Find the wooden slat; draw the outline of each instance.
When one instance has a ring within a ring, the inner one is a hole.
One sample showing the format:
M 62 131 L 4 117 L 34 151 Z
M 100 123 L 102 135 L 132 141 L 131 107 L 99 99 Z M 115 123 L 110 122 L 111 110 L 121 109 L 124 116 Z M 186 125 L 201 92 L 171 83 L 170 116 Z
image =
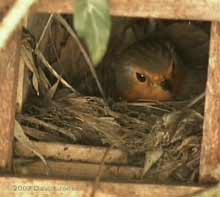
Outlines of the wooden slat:
M 102 160 L 107 150 L 107 148 L 103 147 L 92 146 L 74 145 L 71 144 L 53 143 L 37 142 L 31 141 L 34 146 L 44 157 L 56 160 L 73 161 L 78 161 L 94 163 L 101 163 Z M 118 149 L 113 149 L 108 152 L 108 154 L 105 159 L 105 163 L 122 164 L 127 164 L 128 162 L 127 156 L 125 153 Z M 19 142 L 15 142 L 15 153 L 17 156 L 24 157 L 33 158 L 31 157 L 36 157 L 36 155 Z
M 167 19 L 182 19 L 203 20 L 220 20 L 220 0 L 209 0 L 211 1 L 205 0 L 172 0 L 111 0 L 110 2 L 112 15 L 119 16 L 142 17 L 162 18 Z M 72 13 L 73 4 L 73 0 L 39 0 L 39 4 L 36 7 L 37 11 L 40 12 L 69 13 Z M 14 0 L 0 0 L 0 10 L 6 7 L 9 7 L 9 4 Z
M 112 15 L 119 16 L 142 17 L 162 18 L 167 19 L 182 19 L 203 20 L 220 20 L 220 1 L 218 0 L 205 1 L 203 0 L 144 0 L 111 0 L 110 2 Z M 40 0 L 39 4 L 36 9 L 41 12 L 72 13 L 73 1 L 71 0 Z
M 88 181 L 73 180 L 45 179 L 19 178 L 15 177 L 0 177 L 0 195 L 3 196 L 13 197 L 27 196 L 77 196 L 90 197 L 94 182 Z M 95 196 L 98 197 L 115 196 L 126 197 L 130 196 L 135 197 L 139 196 L 150 197 L 154 196 L 167 197 L 180 197 L 191 196 L 193 193 L 198 192 L 204 189 L 203 187 L 189 186 L 167 186 L 161 185 L 145 184 L 119 183 L 105 182 L 101 182 L 99 186 L 96 191 Z
M 7 0 L 3 1 L 5 0 L 0 0 L 0 8 L 1 12 L 7 12 L 9 8 L 10 9 L 11 8 L 15 1 L 16 0 Z
M 205 112 L 204 129 L 203 133 L 202 148 L 200 164 L 200 175 L 201 181 L 213 181 L 220 180 L 220 173 L 218 169 L 220 168 L 220 24 L 213 21 L 211 30 L 210 51 L 208 74 L 207 86 L 206 93 Z
M 14 159 L 14 167 L 15 171 L 14 171 L 16 175 L 28 175 L 33 177 L 40 176 L 47 176 L 48 173 L 50 177 L 64 177 L 65 179 L 73 177 L 77 177 L 90 179 L 94 179 L 98 176 L 100 168 L 100 164 L 95 164 L 79 162 L 52 161 L 47 159 L 47 163 L 49 168 L 49 172 L 45 166 L 42 161 L 35 161 L 23 159 Z M 143 169 L 144 168 L 131 166 L 109 165 L 106 164 L 102 173 L 102 179 L 108 180 L 112 178 L 116 180 L 120 179 L 127 180 L 137 179 L 140 180 L 142 175 Z
M 2 50 L 0 50 L 0 155 L 1 153 L 0 160 L 0 170 L 9 170 L 11 166 L 12 151 L 13 133 L 14 123 L 15 111 L 16 93 L 17 79 L 18 75 L 19 55 L 19 51 L 20 35 L 17 30 L 17 32 L 11 39 L 6 47 Z

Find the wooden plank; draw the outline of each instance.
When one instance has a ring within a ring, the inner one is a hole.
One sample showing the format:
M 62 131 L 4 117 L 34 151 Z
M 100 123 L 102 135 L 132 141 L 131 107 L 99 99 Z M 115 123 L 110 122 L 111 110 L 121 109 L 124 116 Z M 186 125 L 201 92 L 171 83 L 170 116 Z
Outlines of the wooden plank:
M 218 0 L 205 1 L 203 0 L 153 0 L 110 0 L 111 10 L 111 14 L 115 16 L 143 17 L 161 18 L 168 19 L 181 19 L 202 20 L 220 20 L 220 1 Z M 37 7 L 37 11 L 42 12 L 69 13 L 72 13 L 73 5 L 72 0 L 40 0 L 40 1 Z
M 31 141 L 34 146 L 44 157 L 56 160 L 74 161 L 78 161 L 94 163 L 101 163 L 102 160 L 107 150 L 108 149 L 104 147 L 90 146 L 77 145 L 58 143 L 53 143 L 37 142 Z M 122 164 L 127 164 L 128 162 L 127 156 L 125 153 L 118 149 L 113 149 L 108 152 L 108 154 L 105 159 L 105 163 Z M 36 155 L 24 146 L 18 142 L 16 142 L 15 145 L 15 154 L 18 156 L 23 157 L 27 157 L 31 158 L 36 156 Z
M 12 37 L 5 48 L 0 51 L 0 83 L 1 81 L 0 88 L 0 151 L 1 155 L 0 160 L 0 170 L 9 170 L 11 166 L 12 152 L 13 133 L 14 125 L 16 94 L 17 81 L 18 75 L 19 56 L 19 52 L 20 34 L 18 30 Z
M 210 49 L 209 65 L 208 70 L 208 75 L 206 92 L 205 113 L 204 128 L 203 135 L 201 156 L 200 165 L 200 175 L 201 181 L 215 181 L 220 180 L 220 171 L 218 170 L 220 166 L 220 107 L 220 24 L 213 21 L 211 30 Z
M 16 197 L 27 196 L 35 196 L 33 197 L 42 196 L 77 196 L 90 197 L 93 188 L 94 182 L 90 181 L 74 180 L 45 179 L 40 178 L 36 179 L 30 178 L 4 177 L 0 177 L 0 196 Z M 195 193 L 203 190 L 205 187 L 193 186 L 170 186 L 160 185 L 146 184 L 130 183 L 106 182 L 101 182 L 96 191 L 95 195 L 96 197 L 115 196 L 125 197 L 130 196 L 134 197 L 141 196 L 150 197 L 154 196 L 167 197 L 180 197 L 191 196 Z
M 14 4 L 15 0 L 0 0 L 0 8 L 1 12 L 2 12 L 6 13 L 12 6 Z
M 42 161 L 35 161 L 27 159 L 14 159 L 14 167 L 15 171 L 14 171 L 16 175 L 28 175 L 34 177 L 39 176 L 46 176 L 49 174 L 50 177 L 62 177 L 66 179 L 68 178 L 77 177 L 90 179 L 94 179 L 99 175 L 100 164 L 95 164 L 79 162 L 72 162 L 58 161 L 46 160 L 49 168 L 48 172 L 46 167 Z M 140 167 L 128 166 L 112 165 L 106 164 L 102 173 L 102 179 L 108 180 L 113 178 L 116 180 L 120 179 L 127 180 L 141 179 L 143 168 Z
M 220 21 L 220 0 L 213 0 L 209 1 L 205 0 L 154 0 L 110 0 L 111 10 L 111 14 L 117 16 L 143 17 L 161 18 L 168 19 L 180 19 L 203 20 L 208 20 L 210 21 L 215 20 Z M 39 0 L 38 6 L 37 4 L 36 9 L 39 12 L 68 13 L 72 13 L 73 5 L 73 0 Z M 14 0 L 0 0 L 0 10 L 6 7 L 10 7 L 10 3 Z

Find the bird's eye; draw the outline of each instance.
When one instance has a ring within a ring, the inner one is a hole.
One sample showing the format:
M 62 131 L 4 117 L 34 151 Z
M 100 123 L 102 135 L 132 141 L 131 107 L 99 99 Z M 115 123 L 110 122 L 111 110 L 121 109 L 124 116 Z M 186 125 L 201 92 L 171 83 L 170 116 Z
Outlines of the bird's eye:
M 144 82 L 146 81 L 146 78 L 144 74 L 136 73 L 136 78 L 139 80 L 137 81 Z

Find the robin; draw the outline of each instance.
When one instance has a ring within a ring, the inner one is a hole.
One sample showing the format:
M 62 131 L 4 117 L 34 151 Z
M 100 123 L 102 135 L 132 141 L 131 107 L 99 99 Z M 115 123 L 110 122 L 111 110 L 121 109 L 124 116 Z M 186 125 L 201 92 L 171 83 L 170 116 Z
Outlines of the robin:
M 110 66 L 107 62 L 97 67 L 97 74 L 107 96 L 112 97 L 116 100 L 119 98 L 125 100 L 133 102 L 134 101 L 165 101 L 183 99 L 188 93 L 188 85 L 185 84 L 189 82 L 188 77 L 188 70 L 182 62 L 175 51 L 173 46 L 168 41 L 159 41 L 155 40 L 148 40 L 138 41 L 128 47 L 110 59 Z M 87 95 L 99 95 L 99 92 L 93 78 L 87 77 L 80 82 L 79 91 Z
M 142 100 L 147 101 L 166 101 L 181 98 L 185 94 L 184 85 L 186 79 L 187 71 L 171 44 L 164 42 L 146 40 L 144 41 L 140 41 L 130 46 L 121 53 L 112 64 L 115 80 L 115 88 L 117 96 L 127 100 L 128 101 L 138 101 Z
M 125 22 L 123 21 L 116 25 L 116 30 L 109 43 L 108 50 L 102 63 L 96 67 L 97 75 L 107 97 L 113 97 L 116 101 L 118 97 L 128 101 L 150 100 L 163 101 L 189 98 L 204 91 L 206 75 L 206 72 L 200 71 L 201 65 L 207 65 L 208 55 L 209 37 L 204 32 L 193 25 L 186 23 L 178 23 L 166 25 L 162 24 L 149 35 L 143 30 L 144 24 L 140 24 L 136 32 L 144 32 L 144 34 L 139 36 L 135 36 L 134 32 L 129 30 L 125 32 L 124 27 L 122 32 L 120 27 Z M 72 41 L 62 52 L 61 61 L 62 65 L 69 65 L 66 73 L 71 81 L 73 86 L 80 92 L 85 95 L 101 96 L 95 80 L 91 74 L 84 59 L 79 52 L 77 56 L 79 58 L 67 59 L 76 56 L 65 56 L 67 51 L 72 50 L 75 54 L 77 50 L 76 45 L 72 46 L 75 50 L 71 49 Z M 177 51 L 181 55 L 181 59 L 178 55 Z M 198 51 L 200 53 L 194 53 Z

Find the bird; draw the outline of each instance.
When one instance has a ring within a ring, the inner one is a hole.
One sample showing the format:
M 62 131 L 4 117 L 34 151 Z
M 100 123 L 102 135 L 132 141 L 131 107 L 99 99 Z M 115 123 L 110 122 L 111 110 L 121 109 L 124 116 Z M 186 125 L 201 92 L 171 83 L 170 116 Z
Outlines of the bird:
M 193 76 L 195 78 L 189 68 L 183 62 L 181 58 L 178 54 L 175 48 L 170 41 L 161 39 L 143 39 L 135 42 L 119 52 L 112 56 L 108 57 L 108 60 L 103 63 L 96 69 L 99 80 L 107 97 L 116 101 L 123 100 L 130 102 L 143 101 L 165 101 L 182 100 L 188 97 L 192 88 L 191 84 Z M 95 80 L 91 76 L 82 80 L 77 90 L 85 95 L 100 96 Z
M 128 101 L 165 101 L 176 100 L 182 98 L 186 95 L 186 91 L 184 88 L 187 77 L 187 69 L 180 58 L 177 54 L 172 44 L 166 41 L 148 40 L 142 40 L 133 44 L 127 48 L 118 55 L 112 63 L 111 66 L 113 73 L 115 86 L 114 90 L 116 97 L 121 98 Z
M 156 23 L 156 28 L 150 33 L 142 29 L 147 25 L 142 23 L 136 27 L 136 31 L 134 33 L 131 28 L 127 28 L 130 24 L 132 25 L 134 21 L 127 23 L 123 26 L 125 20 L 116 25 L 110 40 L 108 44 L 106 53 L 102 62 L 98 65 L 94 66 L 100 82 L 104 90 L 105 97 L 97 87 L 96 81 L 92 75 L 84 58 L 78 49 L 75 43 L 73 51 L 74 55 L 66 57 L 66 52 L 71 50 L 72 43 L 72 39 L 67 39 L 70 41 L 66 48 L 62 51 L 60 59 L 61 65 L 65 65 L 66 71 L 64 76 L 70 81 L 71 85 L 83 95 L 88 96 L 100 96 L 104 98 L 113 98 L 113 100 L 142 101 L 159 101 L 182 100 L 196 96 L 204 91 L 206 82 L 206 75 L 208 56 L 209 36 L 202 30 L 196 26 L 187 22 L 181 23 L 179 22 L 166 24 L 162 22 Z

